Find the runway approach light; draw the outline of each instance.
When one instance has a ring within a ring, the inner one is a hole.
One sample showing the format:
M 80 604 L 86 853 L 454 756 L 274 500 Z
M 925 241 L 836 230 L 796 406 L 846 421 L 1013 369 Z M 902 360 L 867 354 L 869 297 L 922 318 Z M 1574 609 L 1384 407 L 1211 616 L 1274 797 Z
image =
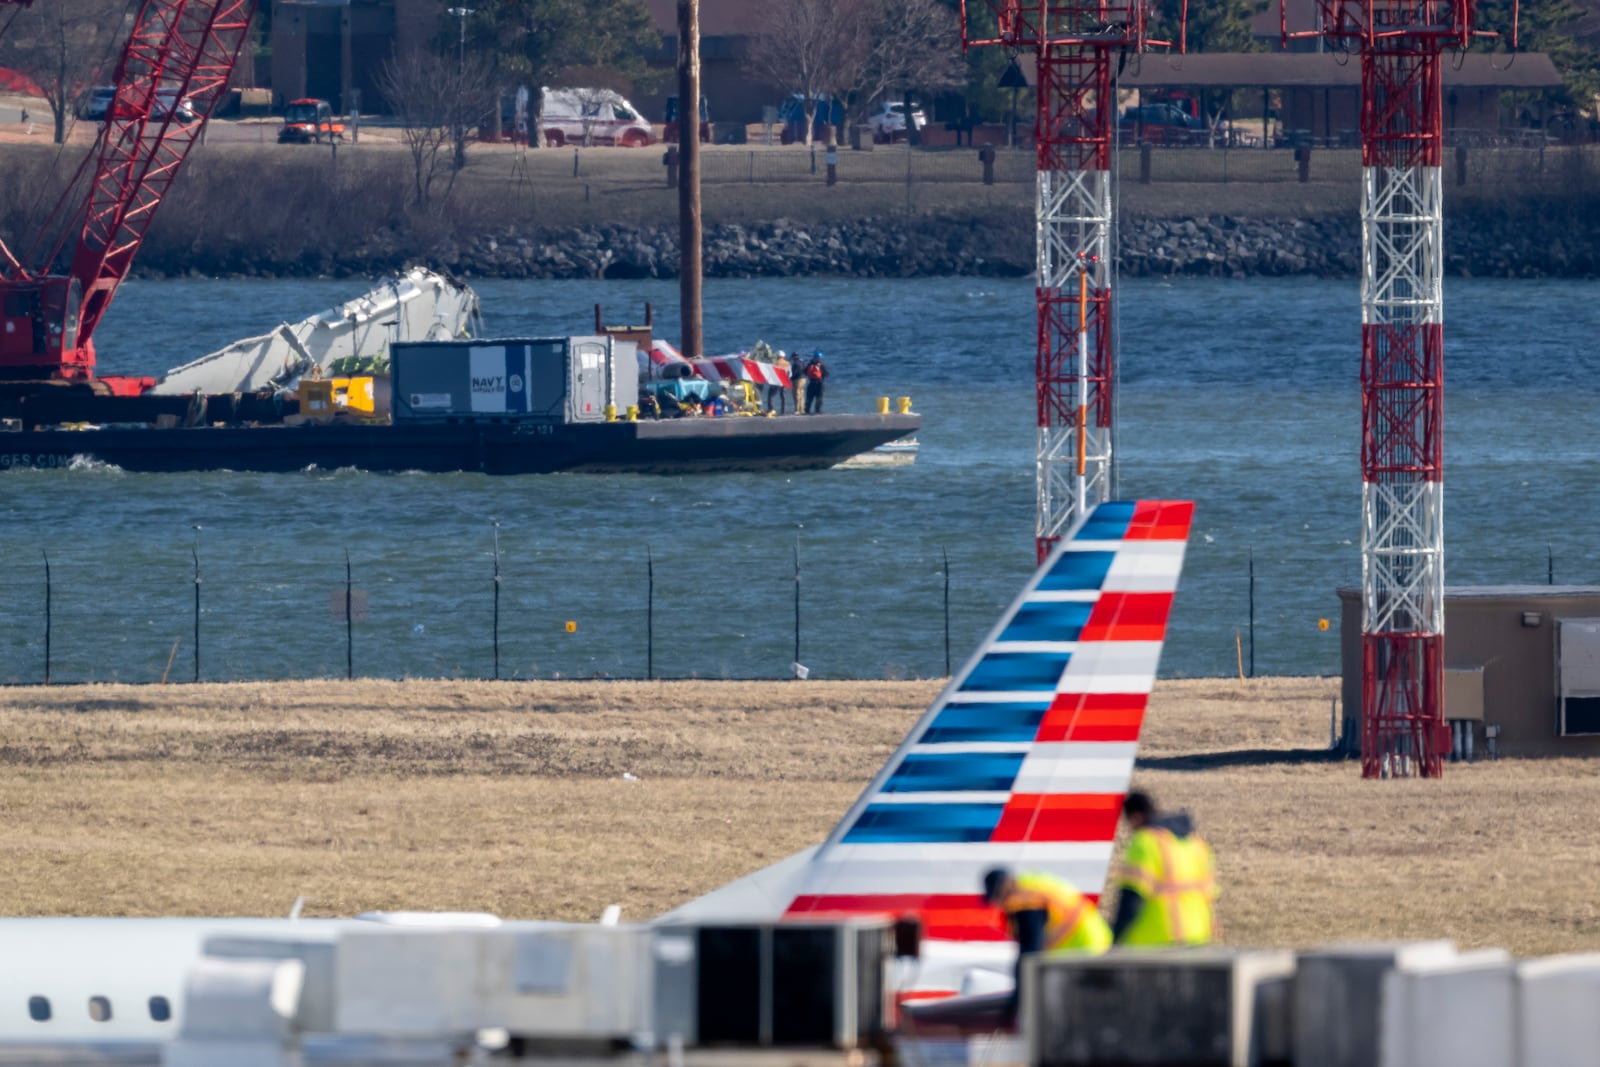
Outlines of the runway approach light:
M 577 622 L 569 620 L 565 624 L 565 630 L 568 634 L 577 632 Z

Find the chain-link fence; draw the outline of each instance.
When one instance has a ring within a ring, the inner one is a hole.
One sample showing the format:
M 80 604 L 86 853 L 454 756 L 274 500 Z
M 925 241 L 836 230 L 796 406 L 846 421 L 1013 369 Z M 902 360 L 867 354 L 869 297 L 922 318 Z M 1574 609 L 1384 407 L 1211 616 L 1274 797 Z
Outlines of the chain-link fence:
M 378 556 L 333 549 L 293 564 L 240 557 L 240 544 L 208 548 L 204 543 L 157 554 L 144 550 L 133 572 L 117 561 L 44 555 L 16 569 L 0 610 L 0 684 L 144 683 L 362 677 L 529 678 L 899 678 L 948 674 L 952 646 L 963 656 L 998 611 L 991 588 L 975 580 L 952 585 L 949 558 L 905 559 L 882 553 L 840 558 L 836 547 L 774 552 L 739 564 L 642 546 L 635 556 L 584 569 L 564 554 L 451 553 L 432 546 Z
M 1036 180 L 1037 156 L 1031 148 L 911 148 L 901 145 L 877 146 L 867 151 L 816 146 L 749 147 L 719 146 L 701 154 L 702 182 L 709 187 L 741 185 L 825 185 L 830 182 L 828 160 L 834 159 L 832 182 L 837 187 L 948 185 L 1031 187 Z M 1281 148 L 1243 147 L 1230 143 L 1177 145 L 1129 144 L 1119 147 L 1113 164 L 1124 184 L 1358 182 L 1362 165 L 1360 147 L 1343 139 L 1311 139 Z M 1574 172 L 1593 173 L 1600 145 L 1560 145 L 1517 131 L 1456 131 L 1448 141 L 1445 165 L 1452 181 L 1488 185 L 1504 181 L 1566 189 Z M 650 182 L 667 183 L 660 152 L 574 149 L 568 172 L 572 178 L 599 189 Z

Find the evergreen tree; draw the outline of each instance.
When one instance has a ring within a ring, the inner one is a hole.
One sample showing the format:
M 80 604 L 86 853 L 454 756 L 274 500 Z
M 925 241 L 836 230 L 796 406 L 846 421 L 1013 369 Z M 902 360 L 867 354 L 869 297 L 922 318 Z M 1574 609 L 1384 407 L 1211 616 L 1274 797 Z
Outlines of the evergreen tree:
M 570 67 L 602 68 L 630 81 L 649 75 L 648 55 L 661 51 L 662 38 L 654 28 L 643 0 L 478 0 L 475 14 L 467 21 L 468 47 L 485 49 L 506 81 L 524 81 L 535 91 Z M 457 28 L 452 17 L 442 13 L 441 43 L 454 42 Z
M 1593 40 L 1580 40 L 1574 35 L 1586 11 L 1570 0 L 1521 0 L 1519 7 L 1519 46 L 1521 50 L 1547 53 L 1563 78 L 1565 103 L 1590 110 L 1600 89 L 1600 55 Z M 1490 46 L 1496 51 L 1507 52 L 1510 46 L 1512 0 L 1481 0 L 1477 6 L 1476 28 L 1500 34 Z M 1515 61 L 1505 56 L 1496 65 Z

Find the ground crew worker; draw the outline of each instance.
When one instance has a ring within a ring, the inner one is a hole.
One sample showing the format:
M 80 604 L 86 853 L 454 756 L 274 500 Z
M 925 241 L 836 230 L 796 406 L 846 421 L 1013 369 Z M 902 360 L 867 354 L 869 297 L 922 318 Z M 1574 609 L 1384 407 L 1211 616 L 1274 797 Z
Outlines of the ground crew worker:
M 1112 943 L 1111 931 L 1095 905 L 1065 879 L 1038 872 L 1013 872 L 997 867 L 984 876 L 984 901 L 1002 910 L 1019 948 L 1012 996 L 1006 1010 L 1006 1021 L 1015 1017 L 1024 955 L 1034 953 L 1098 955 L 1108 950 Z
M 1210 944 L 1214 934 L 1214 902 L 1216 894 L 1213 852 L 1208 844 L 1196 833 L 1188 813 L 1165 814 L 1158 811 L 1150 795 L 1134 791 L 1125 798 L 1122 813 L 1132 831 L 1115 879 L 1121 893 L 1111 931 L 1117 945 L 1152 947 Z

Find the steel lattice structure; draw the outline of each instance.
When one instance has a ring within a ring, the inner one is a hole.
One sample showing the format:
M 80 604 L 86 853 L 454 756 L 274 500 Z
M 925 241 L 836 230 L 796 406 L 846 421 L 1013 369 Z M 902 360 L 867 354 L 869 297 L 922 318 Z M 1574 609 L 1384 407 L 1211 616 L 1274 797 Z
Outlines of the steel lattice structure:
M 964 0 L 961 11 L 964 46 L 1000 45 L 1013 54 L 1031 50 L 1036 62 L 1037 233 L 1036 472 L 1036 552 L 1041 562 L 1066 530 L 1111 494 L 1114 364 L 1112 206 L 1111 164 L 1117 116 L 1113 68 L 1125 55 L 1161 41 L 1146 41 L 1149 10 L 1146 0 L 988 0 L 986 10 L 996 19 L 994 29 L 976 28 Z
M 79 183 L 75 178 L 52 215 L 59 225 L 40 234 L 24 257 L 13 258 L 0 247 L 0 294 L 14 294 L 31 301 L 49 339 L 48 350 L 11 353 L 0 346 L 0 370 L 12 377 L 90 378 L 95 366 L 91 335 L 127 272 L 158 208 L 213 109 L 221 99 L 248 31 L 257 0 L 142 0 L 115 71 L 117 89 L 94 152 L 87 158 L 89 193 L 67 225 L 69 196 Z M 76 241 L 66 276 L 50 274 L 73 237 Z M 179 115 L 178 101 L 192 100 L 198 120 L 186 123 Z
M 1472 43 L 1475 0 L 1319 0 L 1322 34 L 1336 47 L 1359 50 L 1362 70 L 1363 231 L 1362 312 L 1362 776 L 1440 776 L 1451 739 L 1443 708 L 1444 554 L 1443 520 L 1442 54 Z

